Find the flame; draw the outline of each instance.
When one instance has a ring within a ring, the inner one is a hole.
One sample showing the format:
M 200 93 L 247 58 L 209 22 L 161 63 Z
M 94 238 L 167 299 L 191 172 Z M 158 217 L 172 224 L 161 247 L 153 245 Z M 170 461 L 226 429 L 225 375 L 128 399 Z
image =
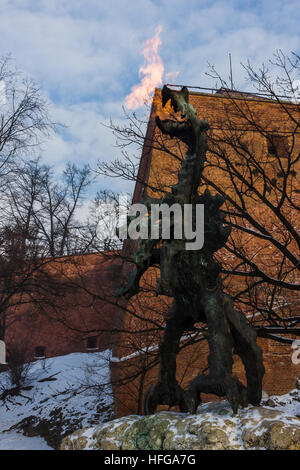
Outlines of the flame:
M 140 67 L 139 72 L 139 77 L 141 78 L 141 82 L 133 87 L 130 94 L 126 96 L 125 101 L 126 106 L 130 109 L 136 109 L 138 108 L 148 101 L 155 88 L 162 84 L 162 79 L 164 72 L 164 64 L 158 52 L 158 48 L 161 46 L 162 42 L 159 36 L 162 30 L 162 26 L 158 26 L 155 36 L 147 40 L 143 45 L 142 53 L 145 60 L 145 65 Z

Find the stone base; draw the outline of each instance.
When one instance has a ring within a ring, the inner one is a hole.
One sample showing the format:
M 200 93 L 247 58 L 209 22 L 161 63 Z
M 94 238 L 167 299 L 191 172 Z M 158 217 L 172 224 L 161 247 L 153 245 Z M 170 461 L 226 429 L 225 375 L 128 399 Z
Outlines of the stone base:
M 80 430 L 63 439 L 60 450 L 89 450 L 93 449 L 102 450 L 245 450 L 249 449 L 284 450 L 300 450 L 300 417 L 290 416 L 285 412 L 267 407 L 258 407 L 250 406 L 244 409 L 240 409 L 237 415 L 233 415 L 230 406 L 227 401 L 222 401 L 205 404 L 199 407 L 196 415 L 165 411 L 149 416 L 139 416 L 133 415 L 117 419 L 99 426 Z

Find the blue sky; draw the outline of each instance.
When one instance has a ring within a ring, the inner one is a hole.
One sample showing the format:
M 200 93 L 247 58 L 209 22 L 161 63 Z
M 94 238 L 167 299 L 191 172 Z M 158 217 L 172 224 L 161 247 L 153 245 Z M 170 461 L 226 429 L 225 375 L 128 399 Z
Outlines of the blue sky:
M 206 76 L 207 62 L 214 64 L 221 74 L 228 76 L 228 52 L 232 55 L 234 79 L 237 86 L 241 88 L 245 86 L 244 73 L 239 64 L 249 59 L 256 65 L 268 59 L 278 47 L 287 52 L 300 50 L 299 26 L 300 20 L 300 6 L 298 0 L 226 1 L 194 0 L 73 0 L 0 0 L 0 24 L 1 38 L 0 55 L 12 54 L 17 66 L 36 81 L 51 103 L 51 112 L 54 119 L 64 123 L 69 127 L 44 144 L 43 153 L 46 162 L 52 164 L 59 170 L 67 160 L 95 165 L 97 158 L 107 160 L 119 156 L 111 133 L 99 123 L 108 123 L 110 117 L 119 124 L 123 118 L 122 108 L 126 96 L 138 81 L 138 71 L 143 62 L 141 51 L 143 43 L 154 35 L 159 25 L 163 27 L 160 37 L 163 44 L 159 50 L 166 72 L 178 72 L 177 83 L 202 86 L 214 86 L 213 81 Z M 128 189 L 125 183 L 98 179 L 98 188 L 110 187 L 121 190 Z

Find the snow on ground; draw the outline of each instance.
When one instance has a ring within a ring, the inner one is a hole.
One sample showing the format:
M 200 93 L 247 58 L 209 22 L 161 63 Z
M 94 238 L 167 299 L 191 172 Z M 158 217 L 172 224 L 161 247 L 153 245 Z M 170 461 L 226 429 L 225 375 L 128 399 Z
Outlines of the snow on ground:
M 47 444 L 43 438 L 37 436 L 31 437 L 25 437 L 22 433 L 12 432 L 6 432 L 4 433 L 0 433 L 0 450 L 53 450 L 53 448 L 47 445 Z
M 61 445 L 63 450 L 92 450 L 97 449 L 110 450 L 165 449 L 163 450 L 175 449 L 179 450 L 184 449 L 222 450 L 229 449 L 235 450 L 258 449 L 262 450 L 287 449 L 294 450 L 299 449 L 300 411 L 300 391 L 298 387 L 285 395 L 279 396 L 265 397 L 260 407 L 250 405 L 244 408 L 239 408 L 238 413 L 233 415 L 231 407 L 227 400 L 206 403 L 199 406 L 196 414 L 163 411 L 151 416 L 132 415 L 119 418 L 101 425 L 80 430 L 66 438 Z
M 0 450 L 45 450 L 54 448 L 54 444 L 47 437 L 47 441 L 40 435 L 26 436 L 22 433 L 24 427 L 18 424 L 24 420 L 33 420 L 35 425 L 45 421 L 53 421 L 50 427 L 50 437 L 52 432 L 58 435 L 57 439 L 80 428 L 90 428 L 85 431 L 91 442 L 93 426 L 100 424 L 113 418 L 112 413 L 113 398 L 110 384 L 110 373 L 109 362 L 111 358 L 111 350 L 99 353 L 76 353 L 44 360 L 39 360 L 32 363 L 26 382 L 28 389 L 20 391 L 22 395 L 8 397 L 5 401 L 0 402 Z M 265 408 L 282 411 L 288 416 L 300 416 L 300 390 L 296 389 L 284 395 L 267 397 L 262 403 Z M 217 408 L 216 403 L 202 405 L 201 410 L 205 415 L 207 422 L 215 423 L 221 418 L 212 411 Z M 10 387 L 8 373 L 3 371 L 0 375 L 0 396 L 4 389 Z M 240 442 L 240 434 L 232 429 L 231 442 Z M 244 413 L 247 419 L 248 409 Z M 101 384 L 97 389 L 94 384 Z M 260 418 L 258 411 L 257 422 Z M 252 414 L 252 419 L 256 417 Z
M 295 389 L 284 395 L 276 396 L 271 396 L 266 402 L 266 406 L 277 409 L 284 412 L 288 415 L 293 416 L 300 417 L 300 389 Z
M 32 417 L 35 423 L 52 420 L 62 435 L 80 427 L 85 427 L 103 422 L 111 418 L 113 401 L 111 388 L 109 384 L 110 377 L 109 361 L 112 353 L 108 350 L 100 353 L 76 353 L 43 360 L 39 360 L 32 363 L 25 385 L 32 389 L 22 390 L 21 395 L 9 397 L 4 401 L 0 402 L 0 449 L 14 450 L 21 449 L 38 449 L 42 450 L 51 449 L 44 439 L 38 436 L 30 437 L 23 436 L 20 426 L 15 426 L 26 418 Z M 2 372 L 0 376 L 0 395 L 5 388 L 10 388 L 8 372 Z M 42 381 L 50 377 L 51 380 Z M 100 387 L 93 386 L 100 383 Z

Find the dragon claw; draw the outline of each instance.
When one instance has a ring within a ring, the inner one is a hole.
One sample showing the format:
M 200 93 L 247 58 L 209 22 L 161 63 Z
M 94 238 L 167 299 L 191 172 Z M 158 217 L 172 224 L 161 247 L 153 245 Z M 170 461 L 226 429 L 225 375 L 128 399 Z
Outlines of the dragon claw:
M 167 384 L 162 383 L 158 383 L 149 386 L 145 394 L 144 401 L 144 414 L 147 415 L 154 413 L 158 405 L 163 405 L 174 406 L 178 405 L 181 411 L 184 412 L 188 412 L 187 398 L 186 393 L 176 382 L 171 386 Z

